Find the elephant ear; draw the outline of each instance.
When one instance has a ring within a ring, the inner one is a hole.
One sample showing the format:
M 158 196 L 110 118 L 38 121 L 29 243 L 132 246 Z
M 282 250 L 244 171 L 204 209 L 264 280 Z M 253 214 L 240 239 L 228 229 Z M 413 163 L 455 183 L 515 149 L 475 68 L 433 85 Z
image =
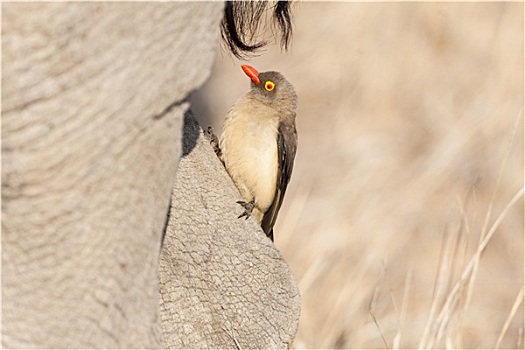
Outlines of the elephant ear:
M 239 208 L 235 202 L 241 197 L 192 114 L 189 110 L 185 116 L 183 135 L 183 156 L 180 162 L 172 196 L 172 205 L 162 249 L 159 270 L 161 301 L 161 316 L 165 346 L 172 349 L 189 348 L 289 348 L 297 331 L 300 309 L 300 296 L 296 282 L 289 268 L 279 252 L 254 220 L 237 220 Z

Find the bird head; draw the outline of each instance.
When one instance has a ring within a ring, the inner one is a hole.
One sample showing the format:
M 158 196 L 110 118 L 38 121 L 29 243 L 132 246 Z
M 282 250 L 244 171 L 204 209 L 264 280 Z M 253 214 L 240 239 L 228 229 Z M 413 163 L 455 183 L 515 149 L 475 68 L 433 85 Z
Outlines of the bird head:
M 289 109 L 295 109 L 297 104 L 297 96 L 294 88 L 291 83 L 287 81 L 283 75 L 278 72 L 272 71 L 259 73 L 255 68 L 246 64 L 241 66 L 244 72 L 251 80 L 251 89 L 250 93 L 257 99 L 275 108 L 280 109 L 284 108 Z

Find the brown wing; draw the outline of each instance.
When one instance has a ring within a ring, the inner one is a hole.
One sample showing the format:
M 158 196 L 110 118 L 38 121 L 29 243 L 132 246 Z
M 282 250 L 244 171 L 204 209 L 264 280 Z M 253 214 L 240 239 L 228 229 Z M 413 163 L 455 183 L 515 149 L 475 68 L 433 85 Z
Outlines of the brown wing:
M 290 180 L 297 146 L 297 135 L 295 125 L 289 125 L 281 123 L 278 129 L 278 135 L 277 139 L 278 147 L 278 172 L 275 195 L 271 206 L 264 215 L 261 225 L 263 230 L 273 242 L 273 227 L 276 221 L 277 216 L 283 201 L 287 186 Z

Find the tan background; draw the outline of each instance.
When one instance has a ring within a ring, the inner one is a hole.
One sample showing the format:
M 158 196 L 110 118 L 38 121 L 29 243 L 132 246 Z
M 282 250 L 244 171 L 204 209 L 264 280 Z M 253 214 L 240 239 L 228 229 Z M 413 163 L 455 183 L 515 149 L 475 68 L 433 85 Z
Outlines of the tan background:
M 279 70 L 296 86 L 300 100 L 298 119 L 299 145 L 293 176 L 275 231 L 276 245 L 282 251 L 298 281 L 302 296 L 302 314 L 294 348 L 362 348 L 413 347 L 424 345 L 481 348 L 494 347 L 523 284 L 523 199 L 506 211 L 473 276 L 470 303 L 463 292 L 457 303 L 442 312 L 449 322 L 441 334 L 425 330 L 434 300 L 438 312 L 476 249 L 489 210 L 488 229 L 523 185 L 523 4 L 455 3 L 296 3 L 294 37 L 291 50 L 283 54 L 274 46 L 249 62 L 261 71 Z M 226 111 L 248 88 L 249 81 L 239 68 L 240 63 L 223 52 L 218 58 L 211 80 L 193 98 L 202 126 L 213 125 L 219 134 Z M 521 303 L 501 343 L 502 348 L 523 347 L 523 307 Z M 516 132 L 506 161 L 506 154 L 512 133 Z M 440 267 L 442 278 L 435 278 Z

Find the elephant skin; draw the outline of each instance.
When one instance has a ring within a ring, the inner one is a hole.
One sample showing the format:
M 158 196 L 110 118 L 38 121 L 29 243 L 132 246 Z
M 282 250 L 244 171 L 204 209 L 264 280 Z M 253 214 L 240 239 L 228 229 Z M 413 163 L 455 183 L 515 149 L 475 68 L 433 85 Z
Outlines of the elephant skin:
M 153 3 L 83 2 L 2 3 L 2 347 L 9 348 L 284 348 L 290 346 L 297 328 L 300 304 L 296 283 L 281 255 L 253 221 L 238 220 L 239 207 L 234 203 L 240 196 L 188 111 L 188 95 L 208 79 L 218 47 L 219 25 L 223 2 L 159 2 Z

